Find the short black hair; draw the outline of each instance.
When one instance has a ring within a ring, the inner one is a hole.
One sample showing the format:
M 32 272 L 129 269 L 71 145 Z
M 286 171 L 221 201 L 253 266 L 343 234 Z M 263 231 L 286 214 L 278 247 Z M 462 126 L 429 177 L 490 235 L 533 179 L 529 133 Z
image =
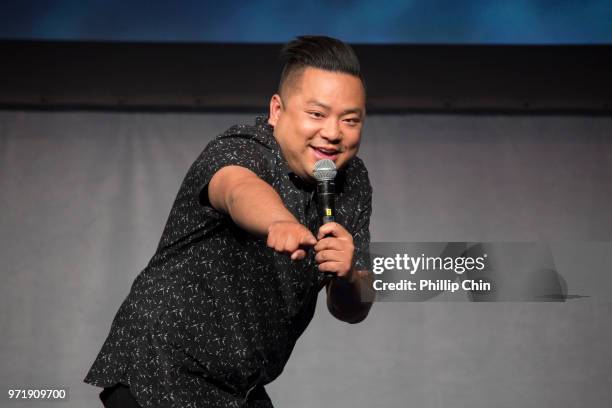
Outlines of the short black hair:
M 362 76 L 359 61 L 353 49 L 347 44 L 337 39 L 325 36 L 300 36 L 285 45 L 282 49 L 279 57 L 284 64 L 279 84 L 278 91 L 280 93 L 288 79 L 295 75 L 300 73 L 307 67 L 311 67 L 334 72 L 339 72 L 349 74 L 359 78 L 365 90 L 365 82 Z

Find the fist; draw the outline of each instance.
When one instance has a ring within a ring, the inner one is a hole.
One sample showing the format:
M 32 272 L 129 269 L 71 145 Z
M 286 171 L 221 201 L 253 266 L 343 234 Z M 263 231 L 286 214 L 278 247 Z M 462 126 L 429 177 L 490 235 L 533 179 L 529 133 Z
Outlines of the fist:
M 298 260 L 303 259 L 306 255 L 306 249 L 316 244 L 317 240 L 308 228 L 298 222 L 292 221 L 279 221 L 271 224 L 268 229 L 267 240 L 267 246 L 278 252 L 291 254 L 291 260 Z
M 320 227 L 317 235 L 318 241 L 314 248 L 316 254 L 315 259 L 319 266 L 319 271 L 336 273 L 340 277 L 350 279 L 353 265 L 354 247 L 352 235 L 341 225 L 334 222 L 329 222 Z

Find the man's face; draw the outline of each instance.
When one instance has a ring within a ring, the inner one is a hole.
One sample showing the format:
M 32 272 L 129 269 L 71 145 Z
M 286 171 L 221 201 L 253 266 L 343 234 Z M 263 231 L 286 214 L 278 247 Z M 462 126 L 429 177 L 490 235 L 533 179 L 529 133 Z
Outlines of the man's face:
M 348 74 L 328 71 L 307 67 L 295 78 L 289 81 L 282 91 L 283 99 L 277 94 L 272 97 L 270 104 L 270 115 L 269 122 L 274 128 L 274 135 L 291 170 L 304 180 L 311 181 L 314 164 L 320 159 L 332 159 L 338 168 L 342 168 L 358 151 L 365 112 L 365 93 L 360 78 Z

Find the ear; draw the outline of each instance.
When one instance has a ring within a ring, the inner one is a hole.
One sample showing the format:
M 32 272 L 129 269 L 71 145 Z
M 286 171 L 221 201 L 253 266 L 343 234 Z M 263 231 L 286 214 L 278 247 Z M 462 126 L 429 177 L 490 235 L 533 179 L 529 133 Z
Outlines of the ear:
M 282 105 L 282 101 L 279 94 L 274 94 L 271 98 L 269 108 L 269 118 L 268 123 L 273 126 L 276 126 L 280 115 L 283 108 Z

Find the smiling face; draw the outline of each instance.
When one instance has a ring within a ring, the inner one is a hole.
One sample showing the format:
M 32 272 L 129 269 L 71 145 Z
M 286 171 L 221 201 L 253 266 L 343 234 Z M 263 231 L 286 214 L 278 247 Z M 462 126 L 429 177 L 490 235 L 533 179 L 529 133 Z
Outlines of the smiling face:
M 342 168 L 358 151 L 365 112 L 365 94 L 361 79 L 350 74 L 328 71 L 306 66 L 301 73 L 294 73 L 296 77 L 288 81 L 282 92 L 283 96 L 276 94 L 271 98 L 269 123 L 274 127 L 274 135 L 291 170 L 303 180 L 312 181 L 314 164 L 320 159 L 332 159 L 338 168 Z

